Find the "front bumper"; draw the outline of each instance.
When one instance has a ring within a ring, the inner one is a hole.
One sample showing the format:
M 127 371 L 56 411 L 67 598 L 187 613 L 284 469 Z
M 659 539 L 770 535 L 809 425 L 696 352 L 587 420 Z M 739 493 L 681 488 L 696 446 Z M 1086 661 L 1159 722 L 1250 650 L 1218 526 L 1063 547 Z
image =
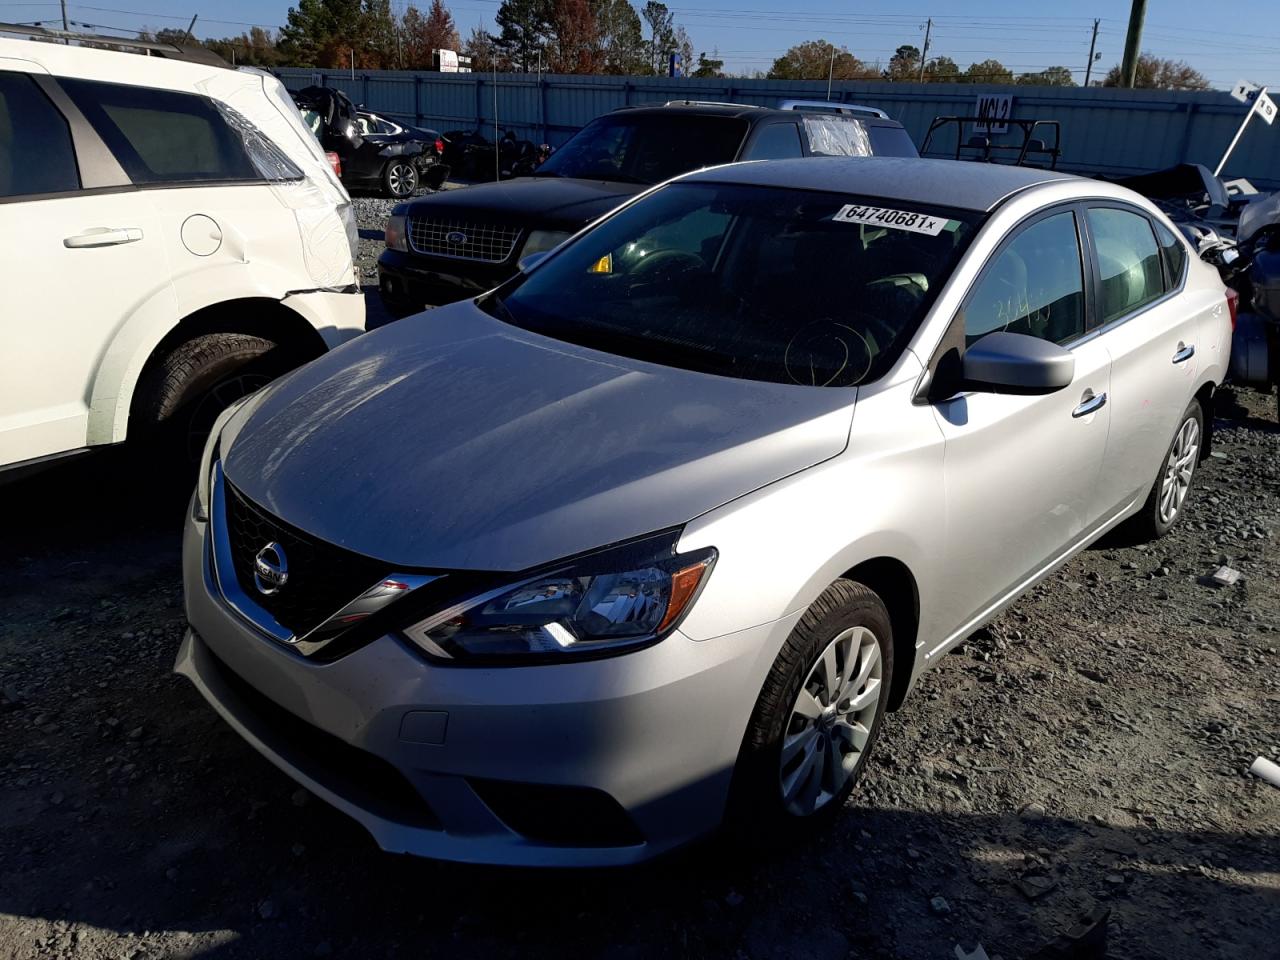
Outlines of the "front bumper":
M 795 618 L 700 642 L 677 633 L 647 649 L 605 660 L 540 667 L 478 668 L 433 666 L 404 640 L 388 635 L 330 663 L 313 663 L 254 629 L 222 601 L 208 557 L 207 524 L 188 519 L 183 558 L 189 630 L 174 666 L 251 745 L 306 788 L 359 821 L 384 850 L 475 863 L 550 866 L 601 866 L 640 862 L 710 832 L 720 823 L 743 734 L 765 674 Z
M 387 249 L 379 256 L 378 265 L 380 295 L 388 310 L 398 317 L 408 316 L 429 307 L 440 306 L 478 296 L 506 281 L 517 272 L 514 256 L 507 262 L 496 264 L 480 261 L 447 259 Z
M 336 347 L 365 331 L 366 316 L 364 295 L 356 284 L 349 290 L 321 290 L 292 293 L 284 296 L 283 304 L 301 315 L 316 329 L 330 350 Z

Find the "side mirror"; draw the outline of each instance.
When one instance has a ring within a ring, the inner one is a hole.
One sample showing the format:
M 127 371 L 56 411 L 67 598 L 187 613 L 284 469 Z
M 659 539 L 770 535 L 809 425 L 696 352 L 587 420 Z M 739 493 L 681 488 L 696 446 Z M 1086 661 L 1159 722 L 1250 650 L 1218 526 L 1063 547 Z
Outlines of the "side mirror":
M 1000 331 L 988 334 L 965 349 L 962 361 L 963 388 L 979 392 L 1031 395 L 1048 394 L 1067 387 L 1074 379 L 1074 356 L 1070 351 L 1049 341 L 1023 334 Z
M 527 255 L 519 260 L 517 265 L 518 269 L 521 273 L 526 273 L 548 256 L 551 251 L 539 251 Z

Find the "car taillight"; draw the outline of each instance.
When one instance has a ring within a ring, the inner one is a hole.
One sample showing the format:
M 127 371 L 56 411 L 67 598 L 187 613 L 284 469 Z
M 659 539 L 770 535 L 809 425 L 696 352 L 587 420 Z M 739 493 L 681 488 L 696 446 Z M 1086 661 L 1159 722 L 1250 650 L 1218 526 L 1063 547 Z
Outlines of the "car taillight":
M 1226 298 L 1229 311 L 1231 324 L 1233 331 L 1235 330 L 1237 324 L 1238 306 L 1240 295 L 1236 290 L 1228 287 L 1226 290 Z
M 335 175 L 341 177 L 342 170 L 340 157 L 336 152 L 328 151 L 325 155 Z
M 443 139 L 437 139 L 434 145 L 436 151 L 438 155 L 442 155 L 445 148 Z

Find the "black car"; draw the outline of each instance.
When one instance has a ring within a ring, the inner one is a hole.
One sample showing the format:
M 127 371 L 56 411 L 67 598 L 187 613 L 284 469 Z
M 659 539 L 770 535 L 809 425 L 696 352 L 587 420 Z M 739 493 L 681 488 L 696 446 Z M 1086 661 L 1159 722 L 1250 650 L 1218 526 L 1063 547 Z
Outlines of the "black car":
M 387 248 L 379 258 L 380 292 L 390 312 L 399 316 L 478 295 L 515 275 L 521 258 L 549 249 L 647 187 L 691 170 L 741 160 L 793 158 L 811 156 L 917 156 L 916 148 L 900 124 L 878 111 L 849 105 L 798 103 L 787 109 L 681 101 L 659 106 L 623 108 L 593 120 L 537 168 L 531 176 L 433 194 L 396 207 L 387 226 Z
M 445 146 L 438 132 L 403 125 L 381 115 L 357 108 L 342 91 L 312 86 L 294 93 L 293 98 L 303 117 L 325 150 L 337 154 L 340 164 L 340 177 L 347 187 L 379 190 L 394 199 L 407 199 L 423 184 L 439 188 L 449 170 L 439 162 Z

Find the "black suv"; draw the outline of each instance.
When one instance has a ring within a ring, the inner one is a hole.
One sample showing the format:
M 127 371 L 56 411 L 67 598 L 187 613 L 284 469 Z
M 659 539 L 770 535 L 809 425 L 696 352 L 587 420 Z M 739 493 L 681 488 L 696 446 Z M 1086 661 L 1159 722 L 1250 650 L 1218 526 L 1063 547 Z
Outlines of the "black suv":
M 743 105 L 679 101 L 660 106 L 622 108 L 593 120 L 550 157 L 529 177 L 436 193 L 396 207 L 387 225 L 386 248 L 379 260 L 380 292 L 389 310 L 398 317 L 478 295 L 511 278 L 524 257 L 547 250 L 649 186 L 689 171 L 735 161 L 825 156 L 917 156 L 917 150 L 902 126 L 874 108 L 816 102 L 783 102 L 781 110 Z

